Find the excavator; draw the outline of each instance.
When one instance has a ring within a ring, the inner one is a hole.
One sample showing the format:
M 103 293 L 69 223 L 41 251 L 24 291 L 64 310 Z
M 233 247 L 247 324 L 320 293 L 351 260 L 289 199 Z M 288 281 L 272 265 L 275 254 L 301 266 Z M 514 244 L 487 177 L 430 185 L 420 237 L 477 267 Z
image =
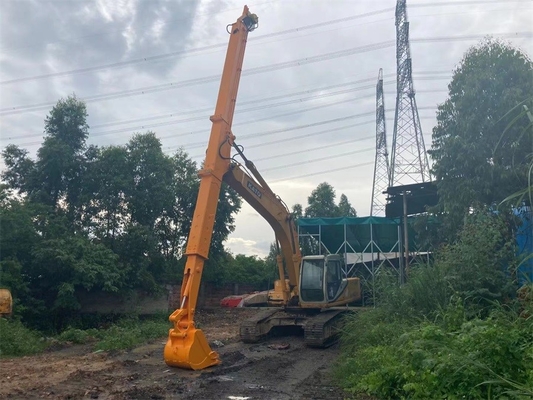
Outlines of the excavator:
M 231 130 L 248 34 L 258 28 L 258 17 L 245 6 L 242 15 L 226 29 L 230 36 L 214 114 L 210 118 L 212 126 L 203 166 L 198 173 L 200 185 L 185 254 L 186 258 L 180 296 L 180 306 L 168 318 L 172 324 L 164 350 L 164 359 L 167 365 L 186 369 L 199 370 L 220 364 L 221 360 L 218 353 L 212 350 L 202 330 L 196 327 L 194 319 L 204 263 L 208 258 L 218 200 L 223 182 L 233 189 L 263 217 L 274 230 L 278 251 L 277 262 L 280 278 L 276 283 L 280 306 L 266 308 L 240 324 L 240 339 L 246 343 L 255 343 L 267 337 L 276 327 L 298 327 L 304 330 L 304 339 L 307 346 L 316 347 L 327 347 L 336 341 L 343 314 L 349 310 L 347 306 L 361 300 L 361 286 L 358 278 L 346 278 L 343 273 L 344 259 L 342 255 L 332 254 L 306 256 L 302 257 L 295 222 L 285 203 L 275 194 L 261 175 L 252 161 L 246 158 L 242 147 L 236 144 L 236 137 Z M 237 154 L 244 162 L 236 161 Z

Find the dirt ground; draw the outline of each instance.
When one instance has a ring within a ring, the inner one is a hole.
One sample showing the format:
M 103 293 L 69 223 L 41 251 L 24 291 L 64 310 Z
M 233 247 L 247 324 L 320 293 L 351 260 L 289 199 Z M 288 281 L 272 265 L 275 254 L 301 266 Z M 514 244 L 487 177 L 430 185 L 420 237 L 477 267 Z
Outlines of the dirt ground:
M 166 337 L 129 351 L 95 352 L 87 345 L 76 345 L 34 356 L 1 360 L 0 398 L 21 399 L 186 399 L 204 400 L 219 399 L 242 400 L 298 400 L 302 399 L 326 400 L 344 400 L 343 392 L 334 386 L 330 377 L 330 368 L 340 352 L 336 345 L 327 349 L 309 349 L 304 346 L 302 337 L 294 336 L 273 338 L 263 343 L 251 345 L 238 342 L 238 321 L 257 311 L 249 309 L 200 310 L 197 314 L 198 325 L 204 330 L 209 342 L 220 341 L 224 346 L 213 347 L 220 355 L 223 364 L 201 371 L 190 371 L 167 367 L 162 354 Z M 280 350 L 269 347 L 274 344 L 290 344 L 288 349 Z

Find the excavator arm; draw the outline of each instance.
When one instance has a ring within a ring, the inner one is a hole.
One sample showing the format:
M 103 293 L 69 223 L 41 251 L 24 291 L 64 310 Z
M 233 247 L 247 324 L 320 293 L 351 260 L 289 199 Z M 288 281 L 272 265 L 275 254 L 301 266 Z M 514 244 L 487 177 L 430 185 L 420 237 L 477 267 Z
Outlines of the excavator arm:
M 224 181 L 231 187 L 267 221 L 274 230 L 276 237 L 276 242 L 280 245 L 282 255 L 278 254 L 277 261 L 281 283 L 285 281 L 283 258 L 285 261 L 285 265 L 289 279 L 289 292 L 282 284 L 283 300 L 284 305 L 296 305 L 298 300 L 298 282 L 301 257 L 297 232 L 292 216 L 285 204 L 269 187 L 251 161 L 247 160 L 243 153 L 237 148 L 237 150 L 245 161 L 245 166 L 257 180 L 255 180 L 243 170 L 237 162 L 231 163 L 229 171 L 224 176 Z
M 167 365 L 190 369 L 200 369 L 219 364 L 220 360 L 217 353 L 212 351 L 202 331 L 195 327 L 194 316 L 204 263 L 208 256 L 216 212 L 223 176 L 229 171 L 231 147 L 235 138 L 231 132 L 231 128 L 234 112 L 248 34 L 258 26 L 258 19 L 245 5 L 243 12 L 236 22 L 226 27 L 230 37 L 214 115 L 210 117 L 212 127 L 203 168 L 199 171 L 200 183 L 199 191 L 186 250 L 187 257 L 181 289 L 180 308 L 174 311 L 169 318 L 172 324 L 164 351 L 164 358 Z

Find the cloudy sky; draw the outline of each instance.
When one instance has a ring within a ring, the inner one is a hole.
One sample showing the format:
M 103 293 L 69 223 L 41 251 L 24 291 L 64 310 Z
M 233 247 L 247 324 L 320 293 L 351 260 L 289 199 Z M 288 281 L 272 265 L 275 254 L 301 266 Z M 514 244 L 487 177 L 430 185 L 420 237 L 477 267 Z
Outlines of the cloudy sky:
M 43 119 L 58 99 L 73 93 L 88 103 L 91 144 L 125 144 L 134 132 L 155 131 L 169 154 L 181 146 L 199 163 L 202 159 L 210 129 L 209 116 L 214 109 L 228 38 L 225 28 L 241 14 L 244 2 L 230 0 L 1 0 L 0 8 L 0 148 L 12 143 L 28 149 L 33 156 L 42 141 Z M 259 18 L 259 29 L 249 34 L 233 130 L 248 157 L 254 162 L 277 194 L 290 206 L 298 202 L 305 205 L 309 194 L 320 182 L 328 181 L 338 194 L 345 193 L 361 217 L 370 214 L 375 135 L 375 86 L 379 69 L 384 69 L 385 99 L 389 148 L 392 141 L 395 94 L 395 47 L 394 0 L 250 0 L 247 4 Z M 415 89 L 426 147 L 430 147 L 436 106 L 446 98 L 446 89 L 453 70 L 466 50 L 487 34 L 507 39 L 531 56 L 533 52 L 533 0 L 501 1 L 407 1 L 408 8 Z M 226 244 L 232 252 L 265 256 L 274 237 L 271 229 L 252 208 L 245 205 L 237 218 L 237 228 Z

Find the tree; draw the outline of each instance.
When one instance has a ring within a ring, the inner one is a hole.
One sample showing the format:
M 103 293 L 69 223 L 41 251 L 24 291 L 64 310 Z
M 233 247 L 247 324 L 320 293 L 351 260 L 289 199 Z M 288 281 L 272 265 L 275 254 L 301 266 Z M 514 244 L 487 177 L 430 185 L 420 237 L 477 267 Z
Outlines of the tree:
M 171 208 L 173 203 L 172 182 L 174 174 L 172 160 L 163 153 L 161 143 L 152 131 L 147 133 L 134 135 L 126 146 L 130 177 L 130 182 L 125 188 L 125 195 L 131 217 L 132 222 L 153 229 L 156 222 L 163 213 Z
M 323 182 L 318 185 L 308 198 L 308 205 L 305 209 L 305 218 L 312 218 L 343 217 L 353 217 L 357 216 L 356 210 L 352 206 L 345 194 L 341 194 L 339 204 L 335 204 L 336 193 L 333 187 L 328 182 Z M 293 216 L 302 217 L 302 206 L 296 203 L 293 207 Z
M 335 202 L 335 191 L 329 183 L 325 182 L 319 184 L 315 190 L 314 189 L 308 199 L 308 206 L 305 210 L 305 217 L 338 217 L 338 208 Z
M 81 291 L 118 291 L 123 293 L 133 289 L 141 289 L 155 294 L 165 284 L 174 283 L 182 277 L 178 270 L 183 267 L 185 247 L 198 194 L 199 182 L 196 165 L 184 151 L 178 150 L 172 157 L 163 153 L 160 141 L 153 132 L 134 135 L 126 145 L 101 147 L 85 145 L 88 134 L 86 105 L 72 96 L 58 102 L 46 118 L 44 142 L 38 150 L 35 162 L 30 158 L 27 151 L 11 144 L 2 151 L 7 168 L 0 184 L 0 270 L 2 284 L 11 288 L 20 306 L 16 307 L 24 318 L 54 324 L 78 308 L 77 294 Z M 228 257 L 222 244 L 234 229 L 234 217 L 241 205 L 241 198 L 226 185 L 222 185 L 211 245 L 209 264 L 216 266 Z M 213 279 L 225 279 L 215 269 Z M 19 193 L 23 200 L 17 199 Z
M 34 182 L 33 192 L 37 195 L 40 201 L 55 208 L 59 206 L 60 201 L 64 202 L 67 209 L 72 212 L 77 203 L 81 189 L 79 177 L 84 167 L 84 161 L 83 152 L 88 135 L 87 112 L 85 103 L 78 101 L 74 95 L 67 98 L 59 100 L 45 120 L 45 136 L 44 141 L 37 154 L 36 171 L 36 178 Z
M 341 194 L 341 195 L 338 206 L 338 212 L 339 216 L 346 217 L 356 217 L 357 215 L 356 210 L 352 207 L 350 202 L 345 194 Z
M 291 213 L 293 218 L 296 220 L 303 217 L 303 208 L 301 204 L 297 203 L 298 204 L 293 205 Z
M 127 150 L 122 146 L 110 146 L 97 149 L 89 164 L 83 187 L 83 192 L 85 207 L 85 225 L 94 228 L 94 234 L 113 249 L 115 239 L 124 232 L 124 228 L 130 219 L 125 193 L 130 181 L 130 175 Z
M 435 176 L 440 199 L 437 211 L 446 213 L 453 233 L 459 228 L 465 215 L 472 210 L 484 205 L 495 205 L 512 193 L 526 186 L 528 173 L 527 154 L 531 152 L 533 137 L 527 118 L 521 114 L 521 104 L 533 102 L 533 64 L 525 54 L 507 44 L 488 39 L 467 52 L 457 68 L 449 85 L 449 98 L 438 107 L 437 124 L 433 130 L 432 147 L 429 153 L 434 162 L 432 172 Z
M 20 148 L 18 146 L 10 144 L 1 152 L 6 166 L 6 171 L 2 173 L 2 178 L 10 188 L 14 189 L 23 194 L 28 193 L 34 185 L 32 178 L 34 178 L 35 162 L 28 157 L 28 151 Z

